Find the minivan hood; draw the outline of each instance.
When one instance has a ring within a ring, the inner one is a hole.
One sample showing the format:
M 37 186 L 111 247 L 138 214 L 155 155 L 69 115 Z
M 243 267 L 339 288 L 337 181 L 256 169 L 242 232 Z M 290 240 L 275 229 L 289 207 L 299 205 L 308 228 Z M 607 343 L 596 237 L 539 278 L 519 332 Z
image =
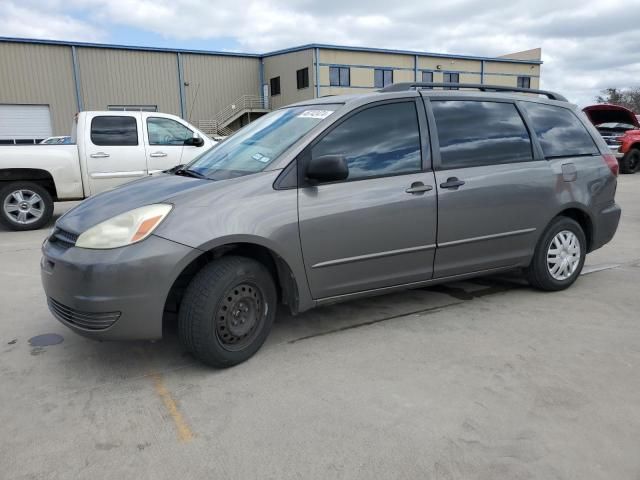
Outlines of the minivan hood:
M 610 104 L 598 104 L 585 107 L 583 110 L 592 123 L 596 126 L 605 123 L 623 123 L 632 125 L 640 129 L 640 123 L 634 112 L 624 107 Z
M 149 177 L 128 183 L 115 189 L 104 192 L 90 197 L 68 212 L 56 222 L 57 226 L 72 233 L 79 234 L 91 227 L 115 216 L 142 206 L 164 202 L 169 203 L 177 197 L 196 190 L 208 187 L 215 183 L 225 183 L 224 181 L 218 182 L 202 179 L 173 175 L 163 174 L 157 176 Z

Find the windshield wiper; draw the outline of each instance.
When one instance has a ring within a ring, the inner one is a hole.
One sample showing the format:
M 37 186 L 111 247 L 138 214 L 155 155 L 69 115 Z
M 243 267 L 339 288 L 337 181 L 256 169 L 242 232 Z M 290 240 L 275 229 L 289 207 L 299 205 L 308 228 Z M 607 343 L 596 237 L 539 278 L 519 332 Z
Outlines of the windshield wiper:
M 194 178 L 205 179 L 210 180 L 208 177 L 194 170 L 190 169 L 180 168 L 174 172 L 175 174 L 176 175 L 193 177 Z

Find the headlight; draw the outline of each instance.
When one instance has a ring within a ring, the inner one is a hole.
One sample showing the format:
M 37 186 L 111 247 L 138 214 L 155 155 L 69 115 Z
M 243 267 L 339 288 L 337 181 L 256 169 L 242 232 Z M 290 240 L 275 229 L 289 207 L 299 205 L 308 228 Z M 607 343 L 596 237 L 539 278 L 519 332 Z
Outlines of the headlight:
M 108 249 L 126 246 L 143 240 L 149 236 L 168 214 L 172 210 L 172 205 L 166 204 L 156 204 L 138 208 L 114 217 L 90 228 L 80 235 L 77 240 L 75 246 L 80 248 L 95 249 Z

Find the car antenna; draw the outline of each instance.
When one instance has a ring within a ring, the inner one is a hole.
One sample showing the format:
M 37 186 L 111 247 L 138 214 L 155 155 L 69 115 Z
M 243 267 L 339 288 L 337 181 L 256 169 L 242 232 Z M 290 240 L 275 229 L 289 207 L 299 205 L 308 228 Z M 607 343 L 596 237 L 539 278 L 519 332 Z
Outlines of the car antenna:
M 191 123 L 191 118 L 193 110 L 193 108 L 199 92 L 200 83 L 198 82 L 196 89 L 196 90 L 189 113 L 188 122 Z

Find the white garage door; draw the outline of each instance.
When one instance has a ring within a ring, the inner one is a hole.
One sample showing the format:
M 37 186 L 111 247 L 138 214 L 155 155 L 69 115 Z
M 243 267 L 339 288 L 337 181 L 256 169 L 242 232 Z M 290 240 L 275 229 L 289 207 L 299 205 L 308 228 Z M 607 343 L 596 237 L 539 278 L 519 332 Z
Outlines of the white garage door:
M 52 136 L 51 117 L 48 105 L 22 105 L 0 104 L 0 140 L 27 140 L 42 139 Z

